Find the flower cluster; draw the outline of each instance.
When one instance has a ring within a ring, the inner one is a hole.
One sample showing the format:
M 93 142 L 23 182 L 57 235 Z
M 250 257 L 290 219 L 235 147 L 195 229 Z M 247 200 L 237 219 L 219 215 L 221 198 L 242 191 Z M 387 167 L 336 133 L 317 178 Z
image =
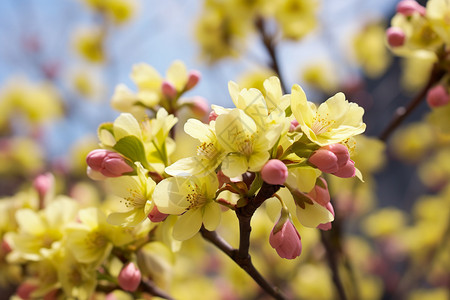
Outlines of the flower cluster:
M 450 102 L 450 80 L 449 69 L 450 55 L 449 51 L 450 41 L 450 25 L 449 21 L 450 9 L 450 3 L 445 0 L 429 0 L 425 8 L 413 0 L 403 0 L 397 4 L 397 12 L 391 22 L 391 27 L 387 29 L 386 34 L 387 42 L 394 53 L 401 56 L 425 62 L 425 64 L 434 64 L 432 82 L 432 88 L 428 90 L 427 99 L 429 106 L 434 108 L 446 105 Z
M 334 216 L 326 180 L 320 176 L 322 172 L 343 178 L 361 176 L 350 156 L 349 145 L 352 138 L 365 130 L 365 125 L 362 121 L 363 109 L 354 103 L 349 103 L 341 92 L 337 94 L 318 106 L 308 100 L 301 86 L 294 85 L 290 94 L 283 95 L 278 77 L 270 77 L 264 81 L 263 91 L 254 88 L 242 89 L 234 82 L 229 82 L 229 92 L 235 107 L 230 109 L 213 104 L 208 123 L 190 118 L 184 125 L 184 131 L 198 141 L 194 155 L 174 159 L 175 148 L 187 146 L 179 144 L 172 128 L 178 119 L 167 112 L 164 108 L 179 108 L 179 96 L 188 89 L 193 76 L 183 72 L 176 74 L 186 74 L 171 81 L 159 79 L 149 66 L 141 65 L 133 70 L 133 78 L 140 89 L 139 93 L 153 94 L 154 101 L 137 108 L 154 110 L 160 107 L 153 119 L 142 117 L 138 119 L 128 113 L 122 113 L 114 122 L 100 125 L 99 134 L 102 149 L 93 150 L 87 157 L 89 177 L 96 179 L 105 179 L 112 191 L 122 199 L 123 210 L 109 214 L 108 221 L 115 225 L 136 226 L 148 218 L 155 223 L 172 223 L 172 239 L 182 241 L 191 238 L 203 228 L 213 232 L 219 225 L 223 208 L 237 210 L 251 204 L 264 185 L 272 185 L 283 191 L 283 198 L 276 193 L 264 195 L 263 201 L 270 198 L 279 199 L 282 208 L 281 215 L 272 232 L 271 244 L 283 258 L 294 258 L 300 255 L 301 245 L 294 247 L 293 253 L 283 249 L 294 240 L 299 244 L 300 237 L 292 224 L 293 218 L 308 227 L 329 229 Z M 175 62 L 168 72 L 168 78 L 173 78 L 174 69 L 185 69 L 180 62 Z M 117 90 L 112 102 L 117 101 Z

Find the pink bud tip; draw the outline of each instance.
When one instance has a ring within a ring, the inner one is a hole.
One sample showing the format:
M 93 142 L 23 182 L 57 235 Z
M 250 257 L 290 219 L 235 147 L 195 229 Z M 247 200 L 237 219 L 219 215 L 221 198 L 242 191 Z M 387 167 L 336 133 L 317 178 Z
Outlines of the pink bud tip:
M 215 121 L 218 116 L 218 115 L 215 111 L 211 111 L 209 115 L 209 119 L 208 117 L 209 122 L 214 121 Z
M 347 164 L 341 168 L 336 172 L 332 173 L 334 175 L 343 178 L 347 178 L 354 177 L 356 174 L 356 169 L 354 165 L 354 161 L 350 160 L 348 160 Z
M 426 99 L 429 106 L 435 108 L 435 107 L 439 107 L 448 104 L 450 101 L 450 96 L 444 86 L 439 84 L 430 89 L 427 94 L 427 98 Z
M 388 44 L 392 47 L 399 47 L 405 44 L 405 34 L 401 28 L 395 27 L 389 27 L 386 32 Z
M 274 233 L 275 226 L 272 230 L 270 234 L 269 241 L 270 245 L 276 250 L 278 254 L 281 258 L 292 259 L 298 257 L 301 253 L 302 249 L 301 238 L 298 232 L 292 223 L 288 219 L 282 226 L 281 230 Z
M 165 96 L 170 99 L 176 98 L 177 92 L 173 84 L 167 81 L 164 81 L 161 86 L 161 90 L 164 96 Z
M 290 129 L 289 127 L 289 132 L 293 132 L 299 124 L 297 120 L 295 118 L 292 122 L 291 120 Z
M 280 185 L 284 184 L 288 176 L 288 170 L 285 164 L 281 161 L 277 159 L 271 159 L 264 165 L 261 171 L 261 175 L 263 180 L 269 184 Z
M 163 221 L 167 218 L 168 214 L 161 213 L 155 205 L 149 214 L 148 217 L 150 220 L 151 221 L 156 223 L 159 222 Z
M 402 14 L 406 16 L 410 16 L 414 14 L 416 12 L 420 14 L 421 16 L 425 16 L 426 12 L 426 8 L 421 5 L 417 2 L 413 0 L 404 0 L 400 2 L 399 2 L 396 8 L 397 13 L 398 13 Z
M 324 178 L 320 177 L 317 179 L 321 182 L 320 183 L 315 185 L 313 189 L 308 193 L 308 196 L 318 203 L 323 206 L 326 206 L 330 201 L 330 196 L 327 183 Z
M 52 174 L 50 173 L 47 173 L 37 176 L 33 182 L 33 186 L 36 190 L 38 193 L 40 198 L 44 198 L 45 196 L 53 186 L 54 184 L 54 178 Z
M 201 78 L 201 74 L 199 71 L 195 70 L 191 70 L 188 75 L 188 79 L 185 88 L 187 90 L 189 90 L 196 86 L 198 82 L 199 82 Z
M 328 173 L 333 173 L 339 170 L 338 162 L 338 158 L 333 152 L 328 150 L 324 148 L 321 148 L 317 150 L 309 157 L 309 162 L 315 166 L 320 170 L 323 172 Z
M 209 112 L 209 107 L 208 102 L 205 98 L 198 96 L 196 97 L 194 97 L 191 107 L 193 112 L 197 115 L 201 117 L 202 117 L 208 114 Z
M 1 243 L 1 251 L 6 254 L 12 251 L 12 249 L 8 242 L 4 239 L 3 239 Z
M 107 177 L 117 177 L 121 176 L 125 173 L 133 171 L 133 168 L 127 164 L 124 158 L 119 154 L 115 152 L 107 150 L 101 149 L 97 149 L 90 152 L 87 156 L 86 161 L 89 167 L 94 171 L 99 172 L 103 175 Z
M 19 285 L 16 291 L 16 295 L 25 300 L 30 299 L 31 299 L 31 293 L 38 288 L 37 287 L 35 284 L 34 284 L 27 282 L 23 282 L 23 283 Z
M 332 223 L 330 222 L 326 223 L 320 224 L 317 226 L 318 229 L 326 231 L 331 229 L 332 227 Z M 332 202 L 328 202 L 325 206 L 330 213 L 334 216 L 335 216 L 334 208 L 333 207 L 331 203 Z
M 337 163 L 338 167 L 342 167 L 346 165 L 347 161 L 350 159 L 350 155 L 348 149 L 345 145 L 337 143 L 335 144 L 328 145 L 322 148 L 330 151 L 336 155 L 337 159 Z
M 134 263 L 131 262 L 129 263 L 123 267 L 119 274 L 118 279 L 119 286 L 126 291 L 135 292 L 138 287 L 140 283 L 141 279 L 141 274 L 140 270 L 136 267 Z

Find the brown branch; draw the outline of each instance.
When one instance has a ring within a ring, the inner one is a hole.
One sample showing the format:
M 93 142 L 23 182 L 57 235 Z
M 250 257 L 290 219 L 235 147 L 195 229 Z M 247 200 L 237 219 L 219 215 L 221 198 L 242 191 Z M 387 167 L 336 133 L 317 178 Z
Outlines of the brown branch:
M 265 22 L 263 17 L 258 17 L 255 22 L 256 27 L 260 35 L 262 41 L 268 53 L 271 60 L 270 67 L 275 73 L 278 77 L 280 81 L 281 87 L 284 94 L 289 90 L 286 87 L 284 79 L 280 71 L 279 63 L 277 58 L 275 44 L 275 40 L 274 35 L 269 34 L 266 29 Z
M 278 300 L 285 300 L 286 298 L 281 294 L 279 290 L 271 286 L 265 279 L 257 270 L 254 266 L 248 253 L 245 258 L 241 258 L 237 250 L 232 247 L 221 237 L 214 231 L 209 231 L 202 226 L 200 232 L 203 238 L 207 240 L 213 244 L 221 250 L 246 272 L 265 292 L 273 297 Z
M 414 109 L 422 102 L 426 95 L 429 89 L 433 86 L 445 75 L 445 71 L 441 69 L 437 62 L 433 67 L 430 77 L 427 83 L 418 93 L 412 100 L 407 107 L 399 107 L 396 111 L 390 123 L 381 134 L 380 139 L 385 142 L 393 132 L 404 120 L 407 116 L 411 114 Z
M 155 285 L 153 281 L 147 278 L 142 278 L 141 282 L 141 286 L 143 289 L 144 290 L 154 296 L 165 299 L 170 300 L 174 300 L 174 298 L 173 298 L 168 294 Z

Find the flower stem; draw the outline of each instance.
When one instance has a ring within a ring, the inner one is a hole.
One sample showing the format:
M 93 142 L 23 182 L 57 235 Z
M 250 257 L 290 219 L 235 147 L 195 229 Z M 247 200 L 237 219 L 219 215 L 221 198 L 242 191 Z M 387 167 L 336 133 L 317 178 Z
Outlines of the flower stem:
M 381 134 L 380 139 L 385 142 L 393 132 L 404 120 L 407 116 L 411 114 L 414 109 L 422 102 L 426 95 L 429 89 L 434 85 L 445 75 L 445 71 L 441 69 L 437 62 L 433 67 L 431 74 L 427 83 L 418 93 L 412 100 L 407 107 L 401 107 L 397 108 L 394 116 L 389 124 Z

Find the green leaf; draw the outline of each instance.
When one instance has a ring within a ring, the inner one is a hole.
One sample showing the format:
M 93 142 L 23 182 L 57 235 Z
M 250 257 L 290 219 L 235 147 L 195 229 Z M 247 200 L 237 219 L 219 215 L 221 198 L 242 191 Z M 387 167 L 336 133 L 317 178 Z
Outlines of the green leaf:
M 113 133 L 113 123 L 109 122 L 104 123 L 100 124 L 99 128 L 98 126 L 97 134 L 100 140 L 100 133 L 102 130 L 106 130 L 110 132 L 112 135 Z
M 145 149 L 143 144 L 136 136 L 130 135 L 124 137 L 117 141 L 113 148 L 115 150 L 134 162 L 139 161 L 145 167 L 143 168 L 150 169 L 146 158 Z

